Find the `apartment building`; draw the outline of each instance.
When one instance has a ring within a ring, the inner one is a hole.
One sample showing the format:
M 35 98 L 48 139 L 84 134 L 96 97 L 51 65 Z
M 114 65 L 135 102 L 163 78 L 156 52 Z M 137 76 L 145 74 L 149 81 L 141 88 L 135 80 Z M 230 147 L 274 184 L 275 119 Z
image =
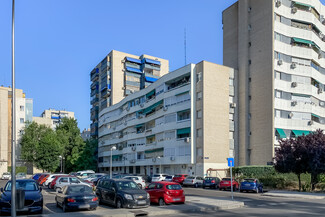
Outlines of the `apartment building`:
M 91 102 L 92 107 L 90 111 L 91 115 L 91 137 L 98 138 L 98 113 L 105 108 L 117 103 L 127 96 L 142 89 L 147 87 L 169 71 L 169 61 L 163 59 L 147 55 L 138 56 L 113 50 L 90 72 L 91 86 L 90 85 L 91 93 Z
M 8 166 L 11 166 L 11 155 L 12 133 L 12 88 L 0 86 L 0 91 L 0 174 L 7 171 Z M 20 89 L 16 89 L 16 109 L 15 107 L 16 114 L 16 118 L 15 122 L 16 126 L 16 140 L 17 138 L 16 147 L 16 154 L 17 166 L 21 166 L 25 163 L 20 159 L 21 145 L 19 144 L 20 138 L 24 129 L 26 121 L 32 121 L 33 105 L 33 100 L 26 98 L 25 93 Z
M 103 172 L 109 171 L 111 159 L 114 173 L 146 174 L 150 175 L 158 173 L 201 175 L 207 174 L 209 169 L 219 169 L 219 174 L 224 175 L 224 169 L 228 167 L 226 158 L 234 156 L 237 137 L 235 122 L 237 117 L 236 113 L 235 70 L 231 68 L 204 61 L 197 64 L 190 64 L 165 75 L 149 86 L 126 97 L 116 104 L 103 109 L 99 113 L 99 146 L 98 150 L 99 156 L 99 169 Z
M 274 149 L 278 144 L 278 140 L 282 138 L 288 138 L 310 133 L 318 128 L 325 129 L 325 95 L 324 91 L 325 77 L 325 35 L 325 6 L 318 0 L 300 0 L 296 1 L 286 0 L 239 0 L 223 12 L 224 50 L 223 49 L 224 65 L 238 69 L 239 130 L 239 156 L 236 163 L 240 165 L 259 165 L 271 164 L 274 156 Z
M 63 118 L 75 118 L 74 116 L 74 112 L 63 110 L 47 109 L 49 110 L 44 110 L 40 117 L 33 117 L 33 121 L 39 124 L 42 124 L 52 128 L 53 129 L 54 129 L 61 123 Z

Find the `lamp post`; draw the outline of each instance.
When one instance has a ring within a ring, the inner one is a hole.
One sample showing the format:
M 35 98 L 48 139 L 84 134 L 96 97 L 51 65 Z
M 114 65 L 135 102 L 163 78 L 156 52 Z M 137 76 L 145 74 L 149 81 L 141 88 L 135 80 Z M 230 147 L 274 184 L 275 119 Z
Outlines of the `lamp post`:
M 60 173 L 62 173 L 62 156 L 61 155 L 59 156 L 60 160 Z
M 111 149 L 111 153 L 110 164 L 110 177 L 112 180 L 112 151 L 117 149 L 116 148 L 114 145 Z
M 160 171 L 159 169 L 160 174 L 162 174 L 161 167 L 161 157 L 160 156 L 156 157 L 159 159 L 160 165 Z

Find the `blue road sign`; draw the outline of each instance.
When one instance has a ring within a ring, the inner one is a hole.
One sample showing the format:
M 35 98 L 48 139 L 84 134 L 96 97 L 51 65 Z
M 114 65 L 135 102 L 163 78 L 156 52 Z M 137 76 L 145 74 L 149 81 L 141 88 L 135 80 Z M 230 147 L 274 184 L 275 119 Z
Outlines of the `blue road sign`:
M 234 158 L 228 158 L 228 166 L 230 167 L 234 167 Z

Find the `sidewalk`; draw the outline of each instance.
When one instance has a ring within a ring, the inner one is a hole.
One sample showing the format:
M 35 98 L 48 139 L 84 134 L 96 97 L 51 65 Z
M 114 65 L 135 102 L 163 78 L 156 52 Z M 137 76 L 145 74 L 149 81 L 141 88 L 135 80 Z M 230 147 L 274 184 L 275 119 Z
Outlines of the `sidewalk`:
M 263 192 L 263 196 L 279 197 L 292 198 L 313 199 L 325 199 L 325 194 L 323 193 L 314 193 L 306 192 L 288 191 L 283 191 L 273 190 L 275 191 L 271 191 L 264 193 Z
M 87 216 L 102 217 L 133 217 L 139 215 L 146 215 L 150 216 L 163 215 L 170 215 L 180 213 L 201 212 L 211 210 L 219 210 L 239 208 L 244 206 L 244 203 L 242 202 L 227 200 L 220 200 L 202 197 L 188 196 L 185 204 L 180 204 L 161 206 L 153 205 L 148 208 L 140 209 L 113 209 L 109 207 L 103 206 L 97 209 L 97 211 L 67 212 L 69 213 L 57 213 L 53 214 L 43 215 L 41 216 L 54 217 L 62 217 L 66 216 L 73 217 Z

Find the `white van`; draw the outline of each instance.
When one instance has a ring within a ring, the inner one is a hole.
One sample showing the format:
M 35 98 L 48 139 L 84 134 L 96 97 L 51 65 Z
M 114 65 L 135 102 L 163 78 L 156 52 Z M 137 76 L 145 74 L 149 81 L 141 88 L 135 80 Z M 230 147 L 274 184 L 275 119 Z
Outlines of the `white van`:
M 83 171 L 78 171 L 76 175 L 77 177 L 82 179 L 86 178 L 91 174 L 92 174 L 96 173 L 92 170 L 87 170 Z

